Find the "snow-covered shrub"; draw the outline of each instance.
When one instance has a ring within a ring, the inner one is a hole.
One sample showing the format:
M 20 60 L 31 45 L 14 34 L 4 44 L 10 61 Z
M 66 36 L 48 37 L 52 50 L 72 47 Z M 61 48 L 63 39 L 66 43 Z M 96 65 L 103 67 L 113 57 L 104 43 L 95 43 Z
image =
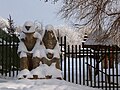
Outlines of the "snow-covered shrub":
M 8 20 L 4 19 L 5 18 L 0 17 L 0 28 L 3 29 L 7 27 L 9 27 L 9 25 Z

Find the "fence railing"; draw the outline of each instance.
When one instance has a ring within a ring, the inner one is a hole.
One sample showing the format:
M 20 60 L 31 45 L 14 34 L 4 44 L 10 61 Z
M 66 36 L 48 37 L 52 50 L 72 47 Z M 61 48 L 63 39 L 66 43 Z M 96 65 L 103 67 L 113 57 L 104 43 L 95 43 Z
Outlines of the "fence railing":
M 61 53 L 61 69 L 63 73 L 63 76 L 65 80 L 70 82 L 82 85 L 85 85 L 96 88 L 101 88 L 107 90 L 116 90 L 120 89 L 120 65 L 118 61 L 120 60 L 120 58 L 118 58 L 120 54 L 120 49 L 116 46 L 94 46 L 88 45 L 88 46 L 83 44 L 82 46 L 80 45 L 67 45 L 66 41 L 66 37 L 60 38 L 59 38 Z M 7 38 L 3 39 L 5 40 L 1 39 L 0 46 L 0 71 L 1 75 L 12 77 L 16 77 L 19 71 L 19 58 L 17 54 L 17 52 L 18 42 L 15 42 L 13 39 L 11 43 L 7 41 Z
M 9 77 L 13 76 L 11 77 L 17 76 L 19 69 L 19 58 L 17 54 L 18 42 L 14 41 L 14 38 L 9 38 L 5 37 L 7 38 L 2 38 L 0 42 L 0 74 L 6 76 L 11 76 Z
M 116 46 L 97 45 L 85 45 L 83 44 L 82 46 L 78 45 L 67 45 L 66 43 L 66 39 L 64 36 L 64 40 L 61 41 L 65 41 L 60 45 L 64 45 L 60 47 L 64 49 L 61 50 L 63 55 L 62 54 L 61 62 L 63 74 L 66 81 L 72 82 L 77 84 L 90 86 L 96 88 L 101 88 L 107 90 L 116 90 L 120 89 L 120 62 L 119 64 L 120 58 L 120 48 L 119 48 Z

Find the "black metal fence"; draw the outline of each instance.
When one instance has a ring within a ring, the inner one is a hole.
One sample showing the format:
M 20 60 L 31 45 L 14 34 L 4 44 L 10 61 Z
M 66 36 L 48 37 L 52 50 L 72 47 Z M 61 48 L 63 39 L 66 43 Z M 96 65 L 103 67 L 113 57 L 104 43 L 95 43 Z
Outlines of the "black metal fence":
M 17 54 L 18 42 L 13 39 L 15 38 L 6 38 L 8 37 L 0 39 L 0 73 L 2 76 L 6 76 L 13 77 L 17 76 L 19 69 L 19 61 L 20 63 L 19 58 Z
M 96 88 L 101 88 L 107 90 L 116 90 L 120 89 L 120 62 L 119 64 L 120 58 L 120 48 L 116 47 L 118 46 L 114 46 L 96 45 L 85 45 L 83 44 L 82 46 L 78 45 L 66 45 L 66 39 L 64 36 L 64 44 L 60 44 L 63 45 L 61 50 L 63 54 L 61 59 L 62 70 L 64 75 L 64 79 L 70 82 L 76 83 L 77 84 L 90 86 Z
M 83 44 L 82 46 L 78 45 L 67 45 L 66 41 L 66 37 L 62 38 L 63 37 L 59 38 L 61 53 L 61 68 L 63 72 L 63 76 L 65 80 L 70 82 L 82 85 L 85 85 L 96 88 L 101 88 L 107 90 L 119 90 L 120 88 L 120 62 L 119 64 L 120 59 L 119 57 L 120 53 L 120 49 L 116 46 L 94 45 L 85 45 Z M 14 42 L 14 40 L 13 39 L 11 43 L 9 42 L 7 42 L 7 37 L 6 40 L 1 39 L 0 46 L 0 71 L 1 75 L 13 77 L 16 77 L 19 71 L 19 58 L 17 54 L 17 52 L 18 42 Z

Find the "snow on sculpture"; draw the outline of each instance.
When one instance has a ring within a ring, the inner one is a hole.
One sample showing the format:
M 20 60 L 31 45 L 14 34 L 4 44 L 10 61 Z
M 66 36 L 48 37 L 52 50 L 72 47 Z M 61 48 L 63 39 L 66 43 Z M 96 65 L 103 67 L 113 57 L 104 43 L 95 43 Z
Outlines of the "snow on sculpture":
M 51 78 L 62 79 L 62 71 L 60 69 L 60 62 L 59 64 L 60 58 L 60 51 L 58 42 L 55 34 L 53 30 L 54 30 L 53 26 L 51 25 L 47 25 L 45 28 L 44 33 L 43 31 L 42 39 L 41 52 L 40 57 L 41 55 L 40 64 L 41 62 L 40 66 L 35 69 L 34 69 L 30 72 L 39 79 L 49 79 Z
M 34 24 L 32 22 L 28 21 L 24 23 L 22 34 L 21 32 L 19 39 L 20 37 L 20 44 L 19 42 L 18 52 L 20 56 L 20 68 L 21 70 L 18 75 L 18 78 L 22 78 L 37 79 L 49 79 L 51 78 L 62 79 L 62 73 L 60 69 L 60 63 L 59 65 L 60 56 L 60 52 L 59 45 L 57 39 L 53 30 L 54 30 L 53 26 L 51 25 L 47 25 L 45 29 L 45 31 L 42 36 L 43 36 L 41 40 L 41 35 L 36 31 L 34 30 L 36 29 Z
M 19 39 L 20 37 L 20 42 L 19 44 L 18 51 L 20 58 L 20 69 L 22 70 L 26 69 L 31 70 L 39 66 L 40 58 L 40 51 L 41 35 L 37 32 L 35 32 L 35 26 L 33 22 L 29 21 L 25 22 L 22 29 L 22 34 L 21 32 Z
M 60 69 L 60 63 L 59 65 L 60 55 L 60 51 L 59 46 L 56 35 L 55 35 L 54 31 L 54 27 L 51 25 L 47 25 L 45 28 L 45 30 L 42 41 L 43 41 L 43 44 L 46 50 L 45 53 L 46 53 L 46 57 L 43 57 L 41 60 L 43 63 L 48 65 L 49 66 L 53 63 L 57 63 L 55 65 L 57 69 Z

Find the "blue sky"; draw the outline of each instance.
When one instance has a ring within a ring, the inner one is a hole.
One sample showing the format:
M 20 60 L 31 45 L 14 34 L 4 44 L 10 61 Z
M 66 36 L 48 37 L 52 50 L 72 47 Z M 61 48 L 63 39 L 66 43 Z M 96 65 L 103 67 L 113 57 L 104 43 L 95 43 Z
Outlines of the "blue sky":
M 39 1 L 41 0 L 0 0 L 0 16 L 6 19 L 7 17 L 8 19 L 9 14 L 11 15 L 14 20 L 15 24 L 18 25 L 23 25 L 24 22 L 28 20 L 34 21 L 37 20 L 43 23 L 43 25 L 49 24 L 56 25 L 60 25 L 62 24 L 63 26 L 64 22 L 62 19 L 61 21 L 61 18 L 56 15 L 57 12 L 61 4 L 60 3 L 52 4 L 50 3 L 52 2 L 48 2 L 46 3 L 42 1 L 44 0 Z

